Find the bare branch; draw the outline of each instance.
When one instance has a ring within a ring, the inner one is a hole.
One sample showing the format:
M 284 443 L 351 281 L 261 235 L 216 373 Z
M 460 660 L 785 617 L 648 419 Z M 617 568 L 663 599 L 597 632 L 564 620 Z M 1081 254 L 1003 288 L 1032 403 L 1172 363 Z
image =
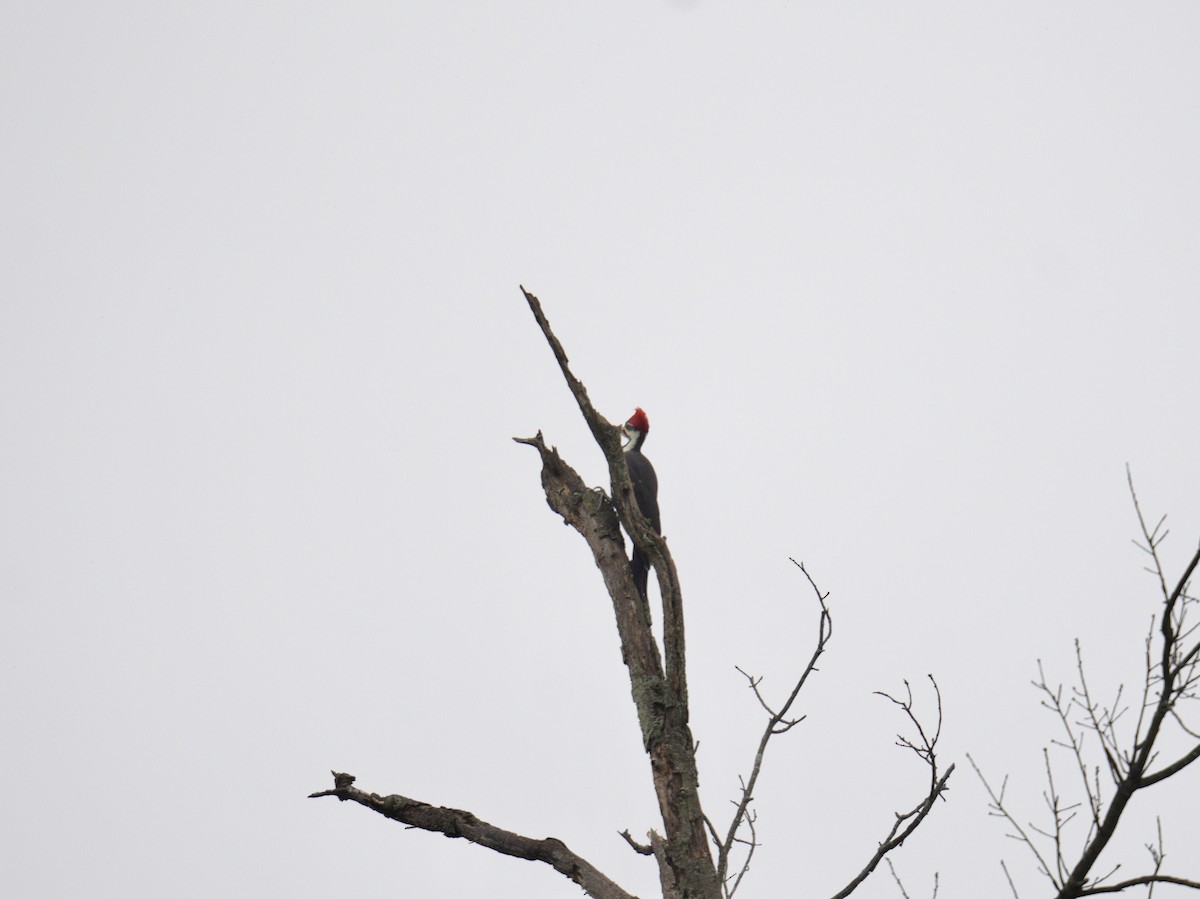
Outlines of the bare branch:
M 916 829 L 932 809 L 934 801 L 947 789 L 947 782 L 955 767 L 952 763 L 941 778 L 935 782 L 929 793 L 916 807 L 905 813 L 895 812 L 896 821 L 879 847 L 862 871 L 841 890 L 834 895 L 831 899 L 843 899 L 851 894 L 875 869 L 887 853 L 903 844 L 904 840 Z
M 887 858 L 885 860 L 901 894 L 904 899 L 910 899 L 902 881 L 891 859 Z M 937 895 L 939 890 L 939 874 L 935 871 L 933 879 L 933 887 L 930 899 L 937 899 Z
M 1156 784 L 1176 774 L 1200 758 L 1200 745 L 1197 746 L 1175 762 L 1152 774 L 1146 775 L 1140 778 L 1137 784 L 1139 789 Z
M 911 725 L 916 729 L 918 737 L 916 741 L 899 734 L 897 738 L 897 745 L 911 750 L 930 768 L 930 785 L 926 796 L 913 808 L 907 812 L 895 812 L 895 821 L 888 833 L 864 868 L 840 891 L 834 895 L 832 899 L 845 899 L 869 876 L 888 853 L 899 846 L 916 830 L 932 809 L 935 802 L 946 791 L 948 779 L 956 767 L 952 763 L 940 778 L 936 750 L 942 726 L 942 705 L 940 691 L 935 679 L 930 674 L 929 678 L 937 698 L 937 725 L 931 737 L 926 731 L 914 712 L 910 685 L 905 680 L 906 700 L 899 700 L 885 692 L 879 694 L 901 708 Z
M 903 898 L 904 899 L 911 899 L 904 886 L 899 876 L 891 859 L 889 857 L 886 861 L 893 878 Z
M 572 851 L 561 841 L 555 838 L 535 839 L 496 827 L 463 810 L 436 806 L 398 795 L 381 796 L 363 791 L 353 786 L 356 777 L 348 774 L 333 772 L 335 788 L 310 794 L 310 798 L 333 796 L 342 801 L 353 801 L 386 817 L 409 826 L 466 840 L 505 855 L 545 863 L 577 884 L 590 896 L 600 899 L 635 899 L 584 859 Z
M 1050 866 L 1043 857 L 1033 841 L 1010 812 L 1004 802 L 1004 787 L 997 793 L 992 787 L 969 752 L 967 758 L 990 798 L 989 812 L 992 816 L 1004 818 L 1013 832 L 1006 835 L 1025 845 L 1033 855 L 1038 864 L 1038 870 L 1050 879 L 1055 888 L 1059 889 L 1061 885 Z M 1016 891 L 1006 866 L 1001 862 L 1015 896 Z
M 630 846 L 633 850 L 639 854 L 648 856 L 653 855 L 653 850 L 651 846 L 636 842 L 630 833 L 628 829 L 618 833 Z
M 1087 896 L 1119 892 L 1135 886 L 1151 886 L 1156 883 L 1170 884 L 1200 890 L 1200 882 L 1178 877 L 1166 875 L 1147 875 L 1112 884 L 1089 888 L 1085 888 L 1075 895 L 1082 896 Z
M 1015 899 L 1020 899 L 1019 894 L 1013 881 L 1010 873 L 1005 862 L 1001 860 L 1000 864 L 1006 879 Z
M 1171 711 L 1171 716 L 1175 721 L 1178 727 L 1189 736 L 1196 740 L 1200 741 L 1200 734 L 1190 729 L 1183 721 L 1174 707 Z
M 819 606 L 817 638 L 813 653 L 783 705 L 775 712 L 766 701 L 758 688 L 762 678 L 755 678 L 740 668 L 736 668 L 746 678 L 758 701 L 769 716 L 758 745 L 748 781 L 742 783 L 741 798 L 735 805 L 735 811 L 724 840 L 716 841 L 718 879 L 723 885 L 727 880 L 730 856 L 743 822 L 747 821 L 747 811 L 753 799 L 755 787 L 761 772 L 766 748 L 772 736 L 787 732 L 804 718 L 786 719 L 787 715 L 810 675 L 817 670 L 816 665 L 832 634 L 832 621 L 826 602 L 828 595 L 820 590 L 803 564 L 791 559 L 792 563 L 802 572 L 813 590 Z M 734 890 L 745 874 L 745 866 L 735 882 Z
M 1074 705 L 1081 707 L 1087 717 L 1085 725 L 1095 733 L 1105 758 L 1110 776 L 1115 784 L 1123 774 L 1119 761 L 1120 750 L 1116 733 L 1116 722 L 1123 713 L 1122 701 L 1123 685 L 1119 687 L 1112 708 L 1100 710 L 1092 698 L 1084 666 L 1081 642 L 1075 639 L 1076 664 L 1079 686 L 1075 691 Z M 1088 782 L 1086 767 L 1081 754 L 1082 742 L 1081 737 L 1074 748 L 1076 759 L 1083 777 L 1094 826 L 1098 827 L 1103 806 L 1097 770 L 1094 777 L 1094 787 Z M 1070 724 L 1064 719 L 1064 725 L 1070 734 Z M 1043 669 L 1039 660 L 1039 673 Z
M 762 682 L 762 678 L 751 675 L 745 671 L 739 666 L 735 666 L 735 670 L 742 674 L 748 681 L 748 685 L 753 691 L 762 708 L 766 711 L 769 716 L 776 717 L 776 713 L 767 703 L 758 688 L 759 684 Z
M 1156 576 L 1165 600 L 1168 596 L 1167 584 L 1161 561 L 1157 552 L 1158 547 L 1166 536 L 1166 532 L 1162 530 L 1165 519 L 1164 515 L 1152 531 L 1148 528 L 1135 490 L 1130 466 L 1126 465 L 1127 479 L 1131 497 L 1142 534 L 1145 541 L 1145 545 L 1134 541 L 1137 546 L 1153 558 L 1154 567 L 1152 571 Z
M 737 891 L 749 870 L 755 851 L 758 847 L 757 832 L 755 825 L 757 817 L 756 813 L 751 811 L 746 816 L 746 825 L 750 832 L 750 840 L 739 839 L 735 841 L 747 847 L 746 856 L 738 873 L 733 879 L 732 885 L 726 880 L 722 885 L 725 890 L 726 899 L 731 899 Z

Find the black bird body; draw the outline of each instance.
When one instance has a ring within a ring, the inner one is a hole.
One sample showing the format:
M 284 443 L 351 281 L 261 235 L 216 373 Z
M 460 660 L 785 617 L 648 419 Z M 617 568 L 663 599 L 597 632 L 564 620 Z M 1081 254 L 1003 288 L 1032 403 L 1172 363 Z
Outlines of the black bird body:
M 648 421 L 644 412 L 639 407 L 623 428 L 629 442 L 625 448 L 625 458 L 638 508 L 647 519 L 656 533 L 661 534 L 661 523 L 657 495 L 658 483 L 653 466 L 640 450 L 648 432 Z M 643 601 L 647 598 L 648 580 L 650 565 L 649 559 L 635 544 L 632 551 L 631 570 L 635 584 Z

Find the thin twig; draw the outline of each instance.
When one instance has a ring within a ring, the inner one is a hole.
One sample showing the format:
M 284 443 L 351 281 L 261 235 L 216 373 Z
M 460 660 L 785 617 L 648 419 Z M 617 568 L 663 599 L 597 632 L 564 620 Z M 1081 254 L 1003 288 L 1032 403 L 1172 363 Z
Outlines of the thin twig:
M 1030 837 L 1007 808 L 1004 801 L 1004 786 L 997 794 L 969 752 L 967 758 L 990 798 L 989 813 L 994 816 L 1004 818 L 1013 832 L 1009 836 L 1027 847 L 1038 863 L 1038 870 L 1049 878 L 1056 890 L 1061 888 L 1061 883 L 1056 879 L 1050 866 Z M 1005 866 L 1006 877 L 1010 873 Z

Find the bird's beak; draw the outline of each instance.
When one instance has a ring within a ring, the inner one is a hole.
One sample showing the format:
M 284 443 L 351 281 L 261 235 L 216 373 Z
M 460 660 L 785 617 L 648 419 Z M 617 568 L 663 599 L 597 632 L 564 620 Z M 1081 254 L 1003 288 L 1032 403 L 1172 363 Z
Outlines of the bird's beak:
M 632 439 L 632 435 L 627 427 L 623 425 L 621 429 L 621 444 L 623 449 L 629 445 Z

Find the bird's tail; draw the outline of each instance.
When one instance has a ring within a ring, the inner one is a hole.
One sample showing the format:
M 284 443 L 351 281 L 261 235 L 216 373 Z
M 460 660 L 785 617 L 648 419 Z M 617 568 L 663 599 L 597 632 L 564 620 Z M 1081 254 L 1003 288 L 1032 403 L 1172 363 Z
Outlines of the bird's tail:
M 635 546 L 632 553 L 631 566 L 632 576 L 641 598 L 644 602 L 648 601 L 647 591 L 648 587 L 648 578 L 650 567 L 649 559 L 640 549 Z

